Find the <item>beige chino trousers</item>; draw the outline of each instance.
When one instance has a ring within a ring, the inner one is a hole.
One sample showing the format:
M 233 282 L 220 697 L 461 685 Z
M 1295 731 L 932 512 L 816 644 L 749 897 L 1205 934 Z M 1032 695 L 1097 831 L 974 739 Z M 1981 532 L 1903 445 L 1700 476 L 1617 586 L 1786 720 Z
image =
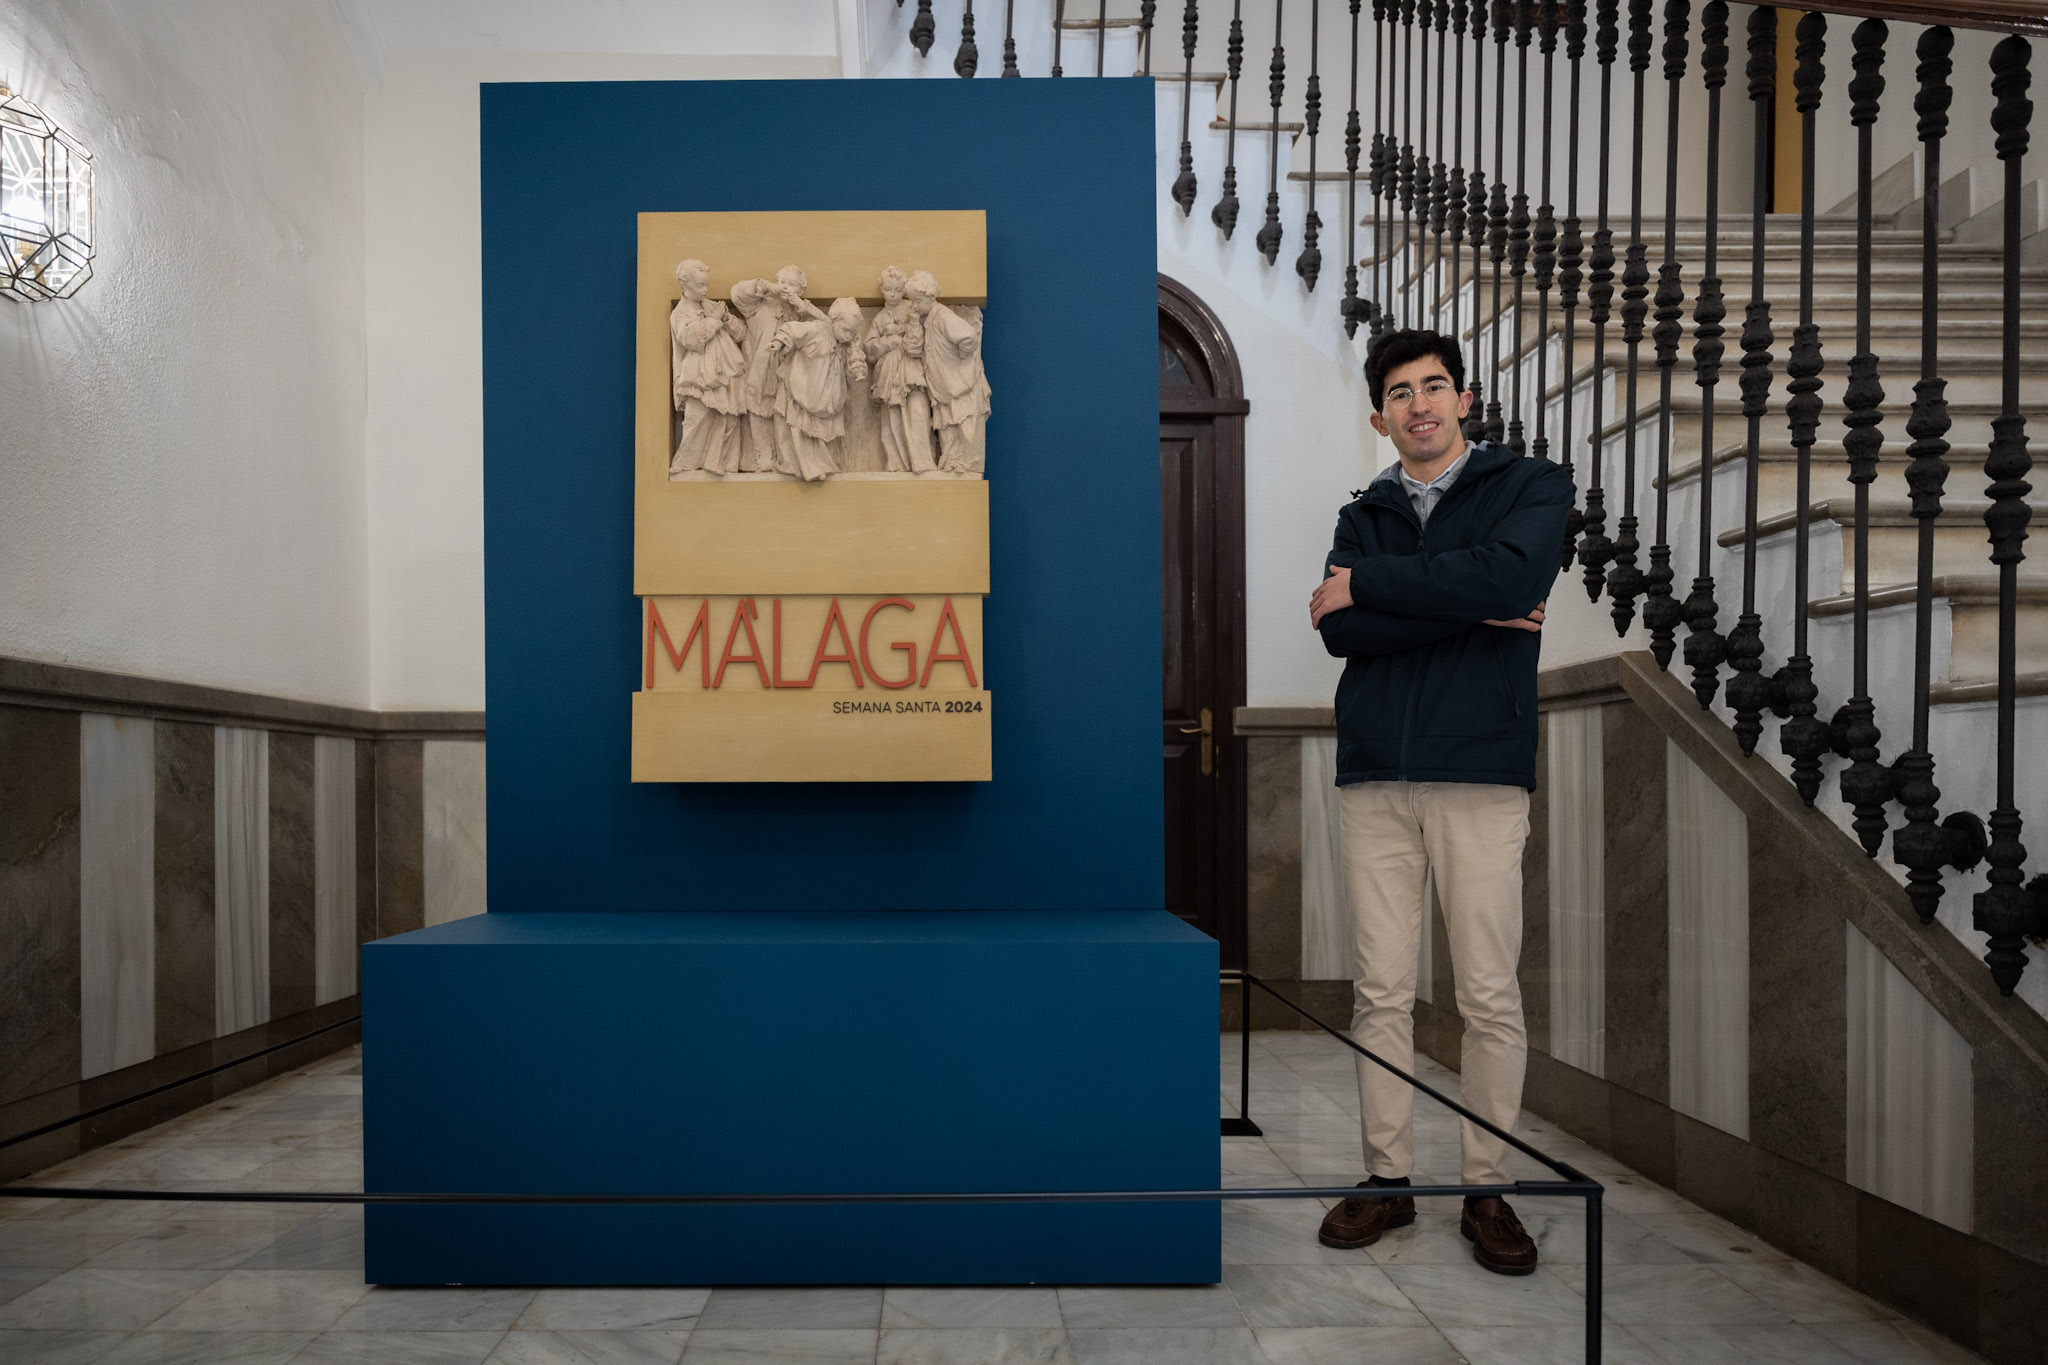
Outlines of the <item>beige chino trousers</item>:
M 1512 1131 L 1524 1086 L 1527 1043 L 1517 971 L 1522 933 L 1522 855 L 1528 832 L 1529 792 L 1515 786 L 1437 782 L 1369 782 L 1344 786 L 1339 790 L 1341 826 L 1356 951 L 1353 1039 L 1392 1065 L 1413 1073 L 1413 1012 L 1428 875 L 1433 875 L 1451 949 L 1458 1011 L 1465 1022 L 1462 1046 L 1462 1100 L 1467 1107 L 1504 1130 Z M 1362 1057 L 1357 1059 L 1364 1153 L 1368 1172 L 1389 1179 L 1413 1174 L 1413 1090 L 1407 1083 Z M 1462 1120 L 1462 1181 L 1471 1184 L 1507 1183 L 1505 1142 Z

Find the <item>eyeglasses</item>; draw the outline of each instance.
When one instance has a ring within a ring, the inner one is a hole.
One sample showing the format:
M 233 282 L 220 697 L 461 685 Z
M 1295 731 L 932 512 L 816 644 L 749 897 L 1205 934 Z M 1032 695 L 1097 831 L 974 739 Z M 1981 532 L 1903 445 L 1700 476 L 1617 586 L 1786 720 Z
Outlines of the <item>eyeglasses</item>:
M 1417 395 L 1416 390 L 1406 384 L 1387 390 L 1382 398 L 1384 406 L 1392 408 L 1405 407 L 1413 403 Z M 1454 392 L 1454 387 L 1449 380 L 1442 378 L 1432 378 L 1422 385 L 1421 394 L 1434 402 L 1444 398 Z

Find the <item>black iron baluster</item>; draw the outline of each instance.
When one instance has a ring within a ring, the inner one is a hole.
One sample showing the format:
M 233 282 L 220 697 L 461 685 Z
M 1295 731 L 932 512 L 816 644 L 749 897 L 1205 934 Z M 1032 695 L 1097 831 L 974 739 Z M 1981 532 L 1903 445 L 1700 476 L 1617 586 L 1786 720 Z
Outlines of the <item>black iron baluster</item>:
M 1277 187 L 1278 177 L 1281 102 L 1283 97 L 1285 65 L 1283 38 L 1284 0 L 1275 0 L 1275 44 L 1269 68 L 1269 90 L 1271 110 L 1271 123 L 1269 149 L 1269 183 L 1264 224 L 1255 236 L 1255 245 L 1269 266 L 1275 264 L 1283 235 L 1280 219 L 1280 200 Z
M 1575 394 L 1575 316 L 1582 279 L 1582 225 L 1578 211 L 1581 80 L 1587 32 L 1585 0 L 1569 0 L 1566 9 L 1566 57 L 1569 70 L 1567 128 L 1566 212 L 1561 239 L 1558 282 L 1563 323 L 1561 429 L 1562 467 L 1575 484 L 1573 409 Z M 1574 504 L 1568 514 L 1560 568 L 1569 569 L 1576 559 L 1578 540 L 1585 527 L 1585 514 L 1574 493 Z M 1539 380 L 1539 403 L 1547 402 Z
M 1065 0 L 1056 0 L 1053 23 L 1054 53 L 1051 75 L 1055 77 L 1062 77 L 1063 31 Z
M 1505 178 L 1505 131 L 1507 46 L 1511 31 L 1513 5 L 1507 0 L 1494 0 L 1493 13 L 1496 54 L 1494 125 L 1494 174 L 1488 204 L 1488 242 L 1492 271 L 1492 290 L 1490 367 L 1486 374 L 1494 392 L 1486 407 L 1484 439 L 1498 444 L 1505 439 L 1500 396 L 1503 313 L 1502 293 L 1509 232 L 1509 207 Z
M 1399 91 L 1398 52 L 1394 49 L 1393 36 L 1402 21 L 1400 0 L 1389 0 L 1386 17 L 1389 25 L 1388 51 L 1386 55 L 1385 104 L 1381 113 L 1385 130 L 1380 153 L 1380 167 L 1377 185 L 1375 246 L 1377 285 L 1376 309 L 1371 322 L 1371 333 L 1375 340 L 1390 326 L 1397 326 L 1398 308 L 1395 296 L 1393 256 L 1391 244 L 1398 191 L 1400 148 L 1397 132 L 1398 114 L 1394 104 Z
M 1858 135 L 1857 198 L 1856 350 L 1849 363 L 1845 395 L 1845 446 L 1854 501 L 1852 695 L 1832 720 L 1831 737 L 1835 751 L 1851 763 L 1840 775 L 1842 797 L 1853 809 L 1852 827 L 1867 854 L 1875 858 L 1887 830 L 1884 806 L 1892 798 L 1892 774 L 1878 762 L 1879 731 L 1869 690 L 1868 665 L 1869 643 L 1869 487 L 1876 480 L 1883 439 L 1879 426 L 1884 395 L 1871 342 L 1871 220 L 1872 132 L 1885 84 L 1881 69 L 1888 29 L 1882 20 L 1870 19 L 1859 25 L 1852 35 L 1851 121 Z
M 1386 297 L 1384 290 L 1384 264 L 1386 231 L 1383 225 L 1383 197 L 1386 175 L 1388 136 L 1384 130 L 1386 106 L 1381 97 L 1389 82 L 1386 73 L 1386 21 L 1393 12 L 1393 0 L 1374 0 L 1374 78 L 1373 97 L 1374 131 L 1369 163 L 1368 188 L 1372 200 L 1374 257 L 1369 270 L 1369 285 L 1375 296 L 1364 305 L 1363 313 L 1371 339 L 1377 339 L 1385 327 Z
M 1516 138 L 1516 176 L 1508 223 L 1508 261 L 1515 325 L 1509 339 L 1512 372 L 1505 436 L 1507 446 L 1518 455 L 1526 452 L 1522 411 L 1523 389 L 1523 357 L 1526 348 L 1524 294 L 1532 232 L 1527 189 L 1527 133 Z M 1517 51 L 1517 100 L 1527 115 L 1528 52 L 1535 7 L 1531 0 L 1514 0 L 1514 39 Z
M 1107 0 L 1099 0 L 1096 45 L 1095 76 L 1099 78 L 1104 75 L 1106 48 L 1107 16 L 1106 12 Z
M 1596 60 L 1600 68 L 1599 135 L 1597 190 L 1597 223 L 1591 252 L 1588 294 L 1588 319 L 1594 330 L 1590 420 L 1591 470 L 1578 555 L 1589 600 L 1597 602 L 1605 589 L 1607 565 L 1612 561 L 1615 546 L 1605 532 L 1605 511 L 1602 475 L 1605 444 L 1603 413 L 1606 331 L 1613 294 L 1613 235 L 1610 223 L 1610 177 L 1613 67 L 1618 53 L 1619 0 L 1597 0 Z
M 1487 33 L 1488 0 L 1472 0 L 1470 11 L 1470 30 L 1474 43 L 1473 98 L 1473 162 L 1466 198 L 1468 234 L 1472 249 L 1472 357 L 1468 370 L 1468 389 L 1473 398 L 1461 431 L 1469 443 L 1485 439 L 1484 399 L 1487 388 L 1483 372 L 1481 304 L 1482 255 L 1487 228 L 1487 189 L 1484 171 L 1484 63 Z
M 1315 206 L 1317 163 L 1317 143 L 1320 120 L 1319 39 L 1319 0 L 1310 0 L 1311 20 L 1311 67 L 1305 90 L 1305 128 L 1309 150 L 1309 173 L 1306 211 L 1303 229 L 1303 248 L 1294 264 L 1297 274 L 1312 292 L 1319 277 L 1321 262 L 1319 239 L 1321 220 Z
M 1183 46 L 1184 64 L 1179 171 L 1170 194 L 1185 216 L 1189 215 L 1197 196 L 1197 178 L 1193 168 L 1190 125 L 1192 90 L 1192 66 L 1198 38 L 1198 0 L 1186 0 L 1183 19 Z M 1355 81 L 1355 55 L 1354 51 L 1354 85 Z M 1015 73 L 1006 69 L 1006 75 Z
M 1429 223 L 1433 239 L 1430 294 L 1432 330 L 1442 331 L 1443 253 L 1448 191 L 1448 168 L 1444 156 L 1446 81 L 1451 9 L 1450 0 L 1439 0 L 1434 9 L 1437 37 L 1436 105 L 1434 115 L 1436 137 L 1434 163 L 1428 198 Z
M 1940 906 L 1943 867 L 1967 871 L 1981 861 L 1988 840 L 1982 821 L 1972 813 L 1958 811 L 1941 820 L 1938 811 L 1940 796 L 1929 734 L 1935 533 L 1947 476 L 1950 420 L 1938 361 L 1940 302 L 1937 244 L 1940 227 L 1941 153 L 1953 91 L 1948 83 L 1954 39 L 1950 28 L 1936 26 L 1924 30 L 1918 45 L 1920 88 L 1915 100 L 1919 139 L 1923 145 L 1921 374 L 1907 426 L 1911 460 L 1906 469 L 1918 537 L 1912 746 L 1896 760 L 1892 770 L 1905 821 L 1893 836 L 1893 861 L 1906 869 L 1906 893 L 1921 924 L 1932 925 Z
M 1003 51 L 1003 68 L 1000 75 L 1005 78 L 1019 78 L 1021 74 L 1016 59 L 1016 48 L 1014 38 L 1014 0 L 1006 0 Z M 1185 113 L 1183 117 L 1184 148 L 1186 147 L 1185 136 Z M 1190 11 L 1194 8 L 1193 0 L 1190 1 Z
M 1237 125 L 1238 93 L 1243 51 L 1243 29 L 1241 17 L 1241 0 L 1234 0 L 1228 43 L 1227 78 L 1229 86 L 1228 125 L 1226 136 L 1226 162 L 1223 178 L 1223 194 L 1211 212 L 1212 223 L 1221 229 L 1226 240 L 1230 240 L 1239 211 L 1239 202 L 1236 192 L 1236 172 L 1234 153 Z
M 1624 430 L 1623 504 L 1608 581 L 1612 617 L 1618 635 L 1626 635 L 1635 615 L 1635 598 L 1642 592 L 1647 575 L 1635 565 L 1638 548 L 1636 502 L 1639 354 L 1647 308 L 1648 285 L 1647 248 L 1642 236 L 1642 206 L 1646 77 L 1652 45 L 1653 0 L 1631 0 L 1629 53 L 1633 84 L 1633 154 L 1631 180 L 1631 236 L 1623 271 L 1623 340 L 1626 346 L 1626 418 Z
M 1542 152 L 1540 162 L 1540 198 L 1533 231 L 1534 276 L 1538 301 L 1535 341 L 1534 432 L 1529 449 L 1536 458 L 1549 459 L 1549 445 L 1546 395 L 1549 304 L 1556 258 L 1557 226 L 1551 201 L 1552 169 L 1554 55 L 1559 27 L 1558 6 L 1543 0 L 1538 28 L 1538 46 L 1542 61 Z M 1520 423 L 1521 401 L 1518 393 L 1515 403 L 1516 423 Z M 1517 350 L 1517 384 L 1519 388 L 1521 350 Z M 1511 432 L 1511 444 L 1520 434 Z
M 1452 166 L 1446 178 L 1445 225 L 1451 240 L 1451 256 L 1449 268 L 1450 322 L 1449 336 L 1454 347 L 1462 348 L 1460 324 L 1462 292 L 1463 244 L 1466 231 L 1465 174 L 1462 162 L 1463 152 L 1464 70 L 1465 50 L 1463 41 L 1470 12 L 1467 0 L 1453 0 L 1451 30 L 1456 52 L 1452 106 Z
M 1677 354 L 1683 331 L 1684 290 L 1676 251 L 1679 124 L 1682 86 L 1688 50 L 1689 0 L 1667 0 L 1665 11 L 1664 75 L 1668 90 L 1664 252 L 1654 298 L 1656 323 L 1653 334 L 1659 377 L 1659 408 L 1654 537 L 1644 580 L 1643 622 L 1651 635 L 1651 651 L 1661 669 L 1667 667 L 1674 651 L 1674 634 L 1683 614 L 1672 592 L 1673 574 L 1668 529 L 1670 449 L 1673 424 L 1671 400 Z M 1703 480 L 1712 478 L 1711 449 L 1702 453 Z
M 918 7 L 909 30 L 909 40 L 921 58 L 927 57 L 935 41 L 936 27 L 931 0 L 918 0 Z
M 1400 73 L 1396 88 L 1399 100 L 1399 153 L 1393 164 L 1393 180 L 1390 188 L 1401 206 L 1402 226 L 1399 264 L 1389 257 L 1389 297 L 1399 297 L 1398 318 L 1402 327 L 1412 326 L 1412 275 L 1407 260 L 1412 234 L 1411 228 L 1415 174 L 1415 158 L 1411 132 L 1411 98 L 1413 90 L 1413 39 L 1416 15 L 1416 0 L 1401 0 L 1399 16 L 1401 38 Z M 1389 219 L 1391 229 L 1392 207 L 1390 202 Z
M 1781 751 L 1793 760 L 1793 781 L 1804 801 L 1811 806 L 1820 787 L 1822 755 L 1830 749 L 1829 728 L 1815 717 L 1817 694 L 1808 647 L 1809 579 L 1809 514 L 1812 450 L 1822 404 L 1818 396 L 1823 363 L 1818 327 L 1813 323 L 1813 287 L 1816 118 L 1823 92 L 1826 21 L 1821 13 L 1808 12 L 1797 25 L 1796 107 L 1802 117 L 1802 182 L 1800 276 L 1800 321 L 1795 329 L 1788 365 L 1788 421 L 1797 459 L 1795 523 L 1795 604 L 1793 653 L 1774 677 L 1774 710 L 1785 720 L 1780 730 Z
M 1712 557 L 1715 537 L 1713 511 L 1715 394 L 1724 350 L 1725 303 L 1718 271 L 1719 179 L 1722 92 L 1729 62 L 1727 0 L 1710 0 L 1702 12 L 1701 59 L 1708 104 L 1704 263 L 1695 306 L 1695 365 L 1702 394 L 1700 488 L 1698 514 L 1698 561 L 1691 591 L 1681 610 L 1689 629 L 1682 654 L 1693 675 L 1692 688 L 1703 710 L 1709 706 L 1719 686 L 1719 670 L 1727 655 L 1726 643 L 1718 632 Z
M 1726 645 L 1731 668 L 1726 700 L 1735 714 L 1734 732 L 1744 755 L 1752 754 L 1760 737 L 1762 712 L 1771 705 L 1771 685 L 1760 672 L 1763 649 L 1760 617 L 1756 611 L 1758 491 L 1762 420 L 1767 410 L 1772 382 L 1770 305 L 1765 292 L 1765 216 L 1769 198 L 1771 124 L 1769 109 L 1777 83 L 1777 13 L 1762 5 L 1751 12 L 1748 28 L 1747 90 L 1754 109 L 1751 270 L 1751 293 L 1743 326 L 1740 390 L 1747 425 L 1742 610 Z
M 978 49 L 975 42 L 975 30 L 972 0 L 966 0 L 962 22 L 961 39 L 953 66 L 957 76 L 964 78 L 973 78 L 978 67 Z
M 1428 222 L 1430 161 L 1427 148 L 1428 126 L 1428 72 L 1429 32 L 1435 21 L 1433 0 L 1420 0 L 1417 10 L 1420 76 L 1414 92 L 1415 112 L 1418 125 L 1414 161 L 1413 188 L 1414 214 L 1409 243 L 1403 248 L 1407 261 L 1407 291 L 1410 302 L 1410 325 L 1417 328 L 1424 327 L 1423 311 L 1426 298 L 1422 245 Z
M 1985 471 L 1992 506 L 1984 513 L 1995 563 L 2000 572 L 1996 805 L 1990 817 L 1989 884 L 1974 900 L 1974 926 L 1990 938 L 1985 960 L 2002 995 L 2011 995 L 2026 965 L 2025 938 L 2043 933 L 2036 899 L 2021 885 L 2026 852 L 2021 842 L 2022 822 L 2014 797 L 2017 645 L 2017 575 L 2030 516 L 2027 500 L 2031 462 L 2019 398 L 2021 163 L 2028 146 L 2032 104 L 2028 98 L 2030 45 L 2015 34 L 1995 46 L 1991 61 L 1997 155 L 2004 164 L 2003 245 L 2003 366 L 2000 415 L 1995 420 Z
M 1157 0 L 1142 0 L 1140 7 L 1140 38 L 1142 57 L 1141 74 L 1148 78 L 1152 76 L 1152 44 Z
M 1351 33 L 1349 106 L 1346 121 L 1345 148 L 1347 168 L 1345 222 L 1345 293 L 1339 309 L 1348 339 L 1355 336 L 1357 329 L 1366 316 L 1366 307 L 1358 296 L 1358 257 L 1356 247 L 1356 231 L 1359 219 L 1355 206 L 1362 135 L 1358 96 L 1359 47 L 1361 0 L 1350 0 Z

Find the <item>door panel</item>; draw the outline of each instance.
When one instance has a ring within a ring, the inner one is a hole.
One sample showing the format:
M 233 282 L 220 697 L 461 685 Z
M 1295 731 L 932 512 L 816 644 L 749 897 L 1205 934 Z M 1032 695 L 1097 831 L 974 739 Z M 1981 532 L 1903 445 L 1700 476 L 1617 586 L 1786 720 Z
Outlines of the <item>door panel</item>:
M 1213 421 L 1162 421 L 1160 439 L 1163 685 L 1162 735 L 1166 810 L 1167 908 L 1207 934 L 1218 937 L 1217 821 L 1219 813 L 1220 747 L 1214 732 L 1224 702 L 1217 689 L 1216 474 Z M 1209 772 L 1203 772 L 1201 726 L 1206 709 L 1211 730 Z

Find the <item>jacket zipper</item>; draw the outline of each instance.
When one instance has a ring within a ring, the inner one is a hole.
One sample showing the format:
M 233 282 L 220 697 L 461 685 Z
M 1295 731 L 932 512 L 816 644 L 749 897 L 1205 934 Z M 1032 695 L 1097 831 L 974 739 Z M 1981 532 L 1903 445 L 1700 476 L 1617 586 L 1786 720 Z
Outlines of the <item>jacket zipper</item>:
M 1397 781 L 1408 781 L 1406 770 L 1410 736 L 1418 704 L 1421 669 L 1418 665 L 1411 678 L 1404 714 L 1397 766 Z M 1407 509 L 1410 515 L 1415 518 L 1418 530 L 1418 555 L 1426 548 L 1427 522 L 1415 512 L 1411 502 Z

